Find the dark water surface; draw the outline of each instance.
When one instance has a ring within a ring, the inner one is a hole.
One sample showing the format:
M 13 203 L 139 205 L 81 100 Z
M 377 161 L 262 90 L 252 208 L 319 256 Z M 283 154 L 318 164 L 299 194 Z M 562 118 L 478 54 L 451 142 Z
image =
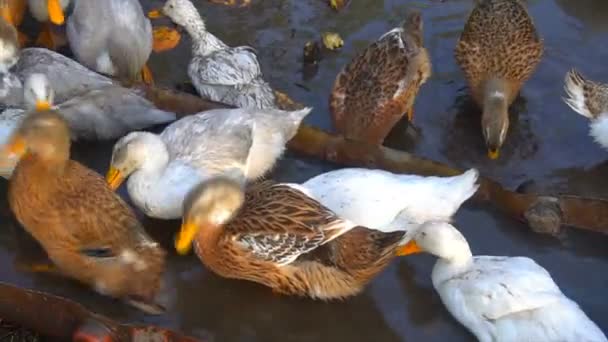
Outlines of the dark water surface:
M 416 8 L 422 11 L 425 24 L 425 43 L 431 54 L 434 75 L 421 89 L 415 105 L 415 122 L 423 131 L 417 142 L 407 139 L 401 128 L 392 133 L 390 144 L 457 167 L 478 167 L 484 175 L 495 179 L 512 188 L 532 178 L 536 190 L 605 197 L 608 193 L 606 153 L 589 138 L 586 120 L 573 112 L 561 101 L 563 77 L 568 69 L 575 66 L 592 79 L 608 81 L 608 43 L 608 3 L 604 0 L 529 0 L 530 10 L 546 45 L 545 58 L 513 107 L 517 114 L 500 160 L 493 162 L 486 159 L 479 124 L 479 113 L 468 104 L 464 80 L 453 58 L 453 48 L 472 5 L 472 0 L 425 1 L 371 0 L 353 0 L 349 8 L 338 14 L 331 11 L 324 0 L 255 0 L 249 9 L 235 9 L 211 5 L 202 0 L 195 0 L 212 32 L 231 45 L 250 44 L 258 50 L 264 72 L 270 83 L 300 101 L 316 108 L 306 122 L 330 129 L 327 100 L 335 75 L 354 54 L 399 22 L 408 8 Z M 435 260 L 429 256 L 414 256 L 397 260 L 359 296 L 342 302 L 328 303 L 275 296 L 267 289 L 251 283 L 221 279 L 207 271 L 194 256 L 177 257 L 171 247 L 172 236 L 180 223 L 144 219 L 144 224 L 170 253 L 166 275 L 168 310 L 166 315 L 149 317 L 120 303 L 98 295 L 68 280 L 24 273 L 15 268 L 14 262 L 33 254 L 31 243 L 7 212 L 5 201 L 1 197 L 0 260 L 0 280 L 75 298 L 90 308 L 125 322 L 146 322 L 173 328 L 195 336 L 217 341 L 473 341 L 472 337 L 445 311 L 430 282 L 430 272 Z M 571 230 L 561 239 L 535 235 L 524 226 L 488 206 L 466 204 L 456 217 L 456 224 L 468 239 L 475 254 L 530 256 L 549 270 L 566 295 L 574 299 L 603 330 L 608 330 L 608 309 L 605 291 L 608 285 L 607 237 Z M 315 77 L 304 80 L 300 60 L 304 42 L 318 38 L 323 31 L 338 31 L 346 42 L 341 52 L 326 54 Z M 190 52 L 186 38 L 177 50 L 152 57 L 152 67 L 159 85 L 177 86 L 187 80 L 186 67 Z M 281 162 L 274 174 L 278 180 L 301 181 L 335 167 L 310 160 L 296 160 L 291 154 Z M 102 173 L 107 168 L 112 144 L 80 144 L 74 147 L 74 157 Z M 160 4 L 158 0 L 144 1 L 146 10 Z

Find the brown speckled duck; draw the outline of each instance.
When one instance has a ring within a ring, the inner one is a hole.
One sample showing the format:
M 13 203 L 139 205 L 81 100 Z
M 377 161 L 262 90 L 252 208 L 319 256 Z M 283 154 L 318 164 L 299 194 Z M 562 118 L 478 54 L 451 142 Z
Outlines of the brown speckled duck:
M 279 294 L 302 296 L 326 300 L 351 296 L 359 293 L 370 280 L 384 269 L 398 252 L 399 244 L 406 232 L 400 231 L 387 233 L 362 227 L 339 217 L 306 194 L 306 190 L 295 184 L 279 184 L 268 181 L 257 183 L 248 187 L 245 193 L 237 181 L 227 178 L 213 178 L 194 189 L 184 202 L 184 216 L 182 228 L 176 240 L 176 250 L 182 254 L 187 252 L 194 240 L 195 251 L 206 267 L 223 277 L 253 281 L 269 287 Z
M 375 144 L 381 144 L 394 126 L 406 113 L 410 122 L 413 118 L 413 103 L 420 87 L 431 76 L 431 64 L 427 51 L 423 46 L 423 25 L 420 13 L 412 11 L 402 25 L 386 33 L 360 53 L 337 75 L 330 98 L 330 108 L 336 130 L 348 138 Z
M 517 96 L 524 82 L 529 78 L 540 62 L 543 52 L 543 44 L 538 35 L 532 20 L 521 0 L 480 0 L 470 15 L 455 49 L 455 57 L 464 73 L 474 100 L 482 110 L 482 129 L 488 152 L 489 159 L 499 158 L 499 151 L 505 140 L 509 126 L 509 117 L 508 108 Z
M 154 302 L 154 298 L 160 289 L 165 253 L 158 244 L 148 236 L 132 211 L 119 197 L 110 190 L 101 176 L 80 164 L 69 159 L 70 143 L 68 124 L 54 111 L 41 111 L 29 114 L 3 150 L 1 157 L 19 160 L 9 184 L 8 198 L 10 206 L 20 224 L 41 244 L 60 274 L 73 278 L 92 287 L 100 293 L 125 300 L 130 304 L 149 313 L 159 313 L 163 309 Z

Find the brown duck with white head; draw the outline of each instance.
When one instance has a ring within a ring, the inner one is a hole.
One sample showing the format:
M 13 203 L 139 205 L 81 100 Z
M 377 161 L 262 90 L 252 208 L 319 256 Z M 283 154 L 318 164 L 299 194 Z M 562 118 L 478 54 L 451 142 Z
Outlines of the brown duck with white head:
M 495 159 L 499 157 L 499 152 L 506 138 L 509 126 L 509 117 L 508 108 L 516 98 L 523 84 L 533 73 L 540 61 L 543 53 L 543 44 L 525 7 L 521 0 L 478 0 L 477 5 L 470 15 L 455 49 L 455 57 L 467 80 L 474 100 L 482 110 L 482 129 L 488 151 L 488 158 Z
M 147 235 L 130 207 L 110 190 L 101 176 L 77 162 L 69 159 L 70 143 L 69 129 L 63 118 L 53 111 L 42 111 L 29 114 L 2 152 L 1 158 L 18 158 L 19 160 L 9 184 L 8 198 L 10 206 L 20 224 L 41 244 L 60 273 L 86 284 L 103 294 L 124 299 L 129 303 L 147 312 L 157 313 L 163 310 L 153 301 L 160 288 L 164 264 L 165 253 L 158 244 Z
M 405 231 L 383 232 L 362 227 L 338 216 L 307 195 L 305 189 L 295 184 L 279 184 L 268 181 L 254 184 L 243 191 L 241 183 L 229 178 L 218 177 L 206 181 L 193 190 L 184 202 L 184 214 L 183 225 L 176 241 L 176 248 L 179 253 L 186 253 L 194 240 L 195 251 L 206 267 L 222 277 L 247 280 L 268 286 L 278 293 L 327 300 L 352 296 L 361 292 L 366 284 L 383 270 L 398 253 L 399 244 L 404 236 Z
M 431 63 L 427 51 L 423 45 L 423 25 L 420 13 L 412 11 L 407 17 L 401 27 L 397 27 L 386 33 L 356 56 L 337 76 L 330 98 L 330 108 L 337 131 L 348 138 L 375 144 L 381 144 L 394 126 L 406 113 L 409 121 L 413 120 L 413 104 L 419 89 L 431 75 Z

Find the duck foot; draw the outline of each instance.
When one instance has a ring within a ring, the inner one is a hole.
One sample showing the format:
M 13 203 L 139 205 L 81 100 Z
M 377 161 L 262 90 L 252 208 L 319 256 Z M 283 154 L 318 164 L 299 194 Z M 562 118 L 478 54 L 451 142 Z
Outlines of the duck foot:
M 252 0 L 240 0 L 242 1 L 234 0 L 208 0 L 213 3 L 220 4 L 228 6 L 243 7 L 250 5 L 251 1 Z
M 155 27 L 153 31 L 153 51 L 157 53 L 173 49 L 177 46 L 181 39 L 181 34 L 175 29 L 165 26 L 161 26 L 159 27 Z

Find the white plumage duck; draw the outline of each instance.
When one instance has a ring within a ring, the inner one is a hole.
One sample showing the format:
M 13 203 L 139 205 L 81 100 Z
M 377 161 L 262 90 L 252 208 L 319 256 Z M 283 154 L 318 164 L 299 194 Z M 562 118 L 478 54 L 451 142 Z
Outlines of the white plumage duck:
M 420 226 L 410 242 L 403 247 L 400 256 L 424 251 L 439 257 L 432 271 L 432 283 L 448 311 L 462 324 L 482 342 L 596 342 L 607 341 L 606 337 L 594 322 L 590 320 L 574 301 L 565 296 L 554 282 L 550 274 L 533 260 L 527 257 L 473 256 L 466 240 L 462 234 L 449 223 L 429 221 Z
M 147 132 L 133 132 L 120 139 L 114 147 L 111 164 L 106 179 L 114 190 L 128 177 L 127 186 L 131 201 L 148 216 L 163 219 L 174 219 L 181 218 L 183 208 L 182 203 L 187 194 L 198 184 L 214 175 L 229 175 L 240 181 L 257 179 L 269 171 L 284 151 L 286 143 L 295 135 L 302 120 L 312 109 L 308 108 L 289 112 L 276 109 L 261 110 L 250 108 L 216 109 L 185 117 L 171 124 L 159 135 Z
M 478 172 L 474 168 L 460 175 L 452 177 L 426 177 L 415 175 L 397 174 L 382 170 L 355 168 L 345 168 L 321 174 L 301 184 L 308 194 L 333 211 L 338 215 L 359 225 L 384 231 L 406 230 L 404 241 L 408 240 L 419 224 L 429 220 L 440 220 L 449 221 L 463 203 L 475 193 L 478 187 Z
M 606 149 L 608 149 L 608 85 L 594 82 L 586 79 L 576 70 L 572 69 L 567 74 L 565 78 L 565 89 L 567 96 L 564 100 L 573 110 L 590 120 L 590 134 L 596 142 Z
M 203 20 L 195 7 L 190 0 L 167 0 L 162 9 L 162 13 L 169 17 L 174 23 L 184 28 L 190 36 L 192 41 L 192 58 L 188 67 L 188 74 L 195 88 L 202 97 L 237 107 L 275 108 L 275 95 L 268 83 L 264 80 L 255 51 L 249 46 L 230 47 L 208 31 Z

